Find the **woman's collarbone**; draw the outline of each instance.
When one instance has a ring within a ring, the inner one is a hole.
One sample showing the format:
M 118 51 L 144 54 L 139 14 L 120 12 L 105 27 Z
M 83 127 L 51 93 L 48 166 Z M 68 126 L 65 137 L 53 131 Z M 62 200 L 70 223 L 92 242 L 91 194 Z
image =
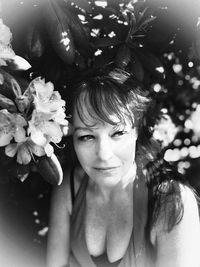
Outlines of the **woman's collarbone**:
M 86 242 L 88 249 L 89 253 L 93 256 L 99 256 L 105 252 L 107 252 L 108 259 L 112 262 L 116 261 L 123 257 L 126 251 L 129 244 L 132 233 L 133 225 L 133 212 L 132 214 L 133 207 L 128 203 L 121 203 L 115 206 L 106 204 L 102 205 L 98 205 L 91 202 L 87 207 L 85 219 L 85 234 Z

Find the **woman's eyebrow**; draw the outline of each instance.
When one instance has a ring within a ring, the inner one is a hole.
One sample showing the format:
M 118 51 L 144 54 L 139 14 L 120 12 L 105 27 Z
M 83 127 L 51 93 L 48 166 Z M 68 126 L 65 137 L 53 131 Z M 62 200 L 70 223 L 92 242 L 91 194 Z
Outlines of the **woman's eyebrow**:
M 79 127 L 74 127 L 74 132 L 75 132 L 79 130 L 85 131 L 89 131 L 92 132 L 92 129 L 87 127 L 83 127 L 77 126 Z
M 122 127 L 124 128 L 125 126 L 126 125 L 122 123 L 118 123 L 112 126 L 114 127 L 112 127 L 114 130 L 119 128 Z
M 112 129 L 116 130 L 121 128 L 124 129 L 128 127 L 133 128 L 135 128 L 135 124 L 133 122 L 132 126 L 131 124 L 123 123 L 118 123 L 112 127 L 114 128 Z

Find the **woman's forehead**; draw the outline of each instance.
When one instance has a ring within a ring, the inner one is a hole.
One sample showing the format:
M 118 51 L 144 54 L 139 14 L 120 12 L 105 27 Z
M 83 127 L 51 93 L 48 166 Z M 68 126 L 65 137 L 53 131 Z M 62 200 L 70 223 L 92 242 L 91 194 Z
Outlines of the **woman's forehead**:
M 95 104 L 90 102 L 90 98 L 87 91 L 82 91 L 78 98 L 76 102 L 75 103 L 73 115 L 74 119 L 77 121 L 81 120 L 84 124 L 93 125 L 99 123 L 99 122 L 104 123 L 106 122 L 115 125 L 123 123 L 124 124 L 130 123 L 133 124 L 134 122 L 134 116 L 130 109 L 128 110 L 126 106 L 122 106 L 118 103 L 115 103 L 115 105 L 110 105 L 107 103 L 107 99 L 105 99 L 105 94 L 104 97 L 100 100 L 99 101 L 101 102 L 96 101 Z
M 76 108 L 75 108 L 73 116 L 73 124 L 75 127 L 79 126 L 83 126 L 94 127 L 101 126 L 107 124 L 112 124 L 113 126 L 122 125 L 132 125 L 133 123 L 132 119 L 131 121 L 127 116 L 124 116 L 123 120 L 119 118 L 120 117 L 116 114 L 107 114 L 107 119 L 106 121 L 99 117 L 94 111 L 88 110 L 86 106 L 85 106 L 81 109 L 81 113 L 78 112 Z M 108 123 L 111 122 L 113 123 Z

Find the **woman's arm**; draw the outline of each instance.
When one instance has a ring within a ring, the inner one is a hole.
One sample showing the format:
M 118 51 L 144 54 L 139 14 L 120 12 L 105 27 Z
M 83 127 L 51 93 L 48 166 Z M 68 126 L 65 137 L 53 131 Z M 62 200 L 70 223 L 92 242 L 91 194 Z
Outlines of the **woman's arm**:
M 71 203 L 71 195 L 69 183 L 69 174 L 65 173 L 64 179 L 61 185 L 54 188 L 51 201 L 50 217 L 48 237 L 47 248 L 47 267 L 60 267 L 64 266 L 68 263 L 69 259 L 70 247 L 70 225 Z
M 156 267 L 190 267 L 188 266 L 196 267 L 200 267 L 200 225 L 198 207 L 196 199 L 192 190 L 185 186 L 181 186 L 181 194 L 183 203 L 184 211 L 182 219 L 170 232 L 163 231 L 162 219 L 156 228 L 156 241 L 155 239 L 157 250 L 157 262 Z

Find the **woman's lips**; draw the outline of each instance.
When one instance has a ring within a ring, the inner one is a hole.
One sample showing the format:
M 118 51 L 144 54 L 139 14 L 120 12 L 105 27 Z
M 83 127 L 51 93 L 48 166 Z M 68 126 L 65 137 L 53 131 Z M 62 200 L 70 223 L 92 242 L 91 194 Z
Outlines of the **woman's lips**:
M 114 170 L 118 168 L 118 166 L 113 166 L 115 167 L 94 167 L 95 170 L 102 171 L 110 171 Z

